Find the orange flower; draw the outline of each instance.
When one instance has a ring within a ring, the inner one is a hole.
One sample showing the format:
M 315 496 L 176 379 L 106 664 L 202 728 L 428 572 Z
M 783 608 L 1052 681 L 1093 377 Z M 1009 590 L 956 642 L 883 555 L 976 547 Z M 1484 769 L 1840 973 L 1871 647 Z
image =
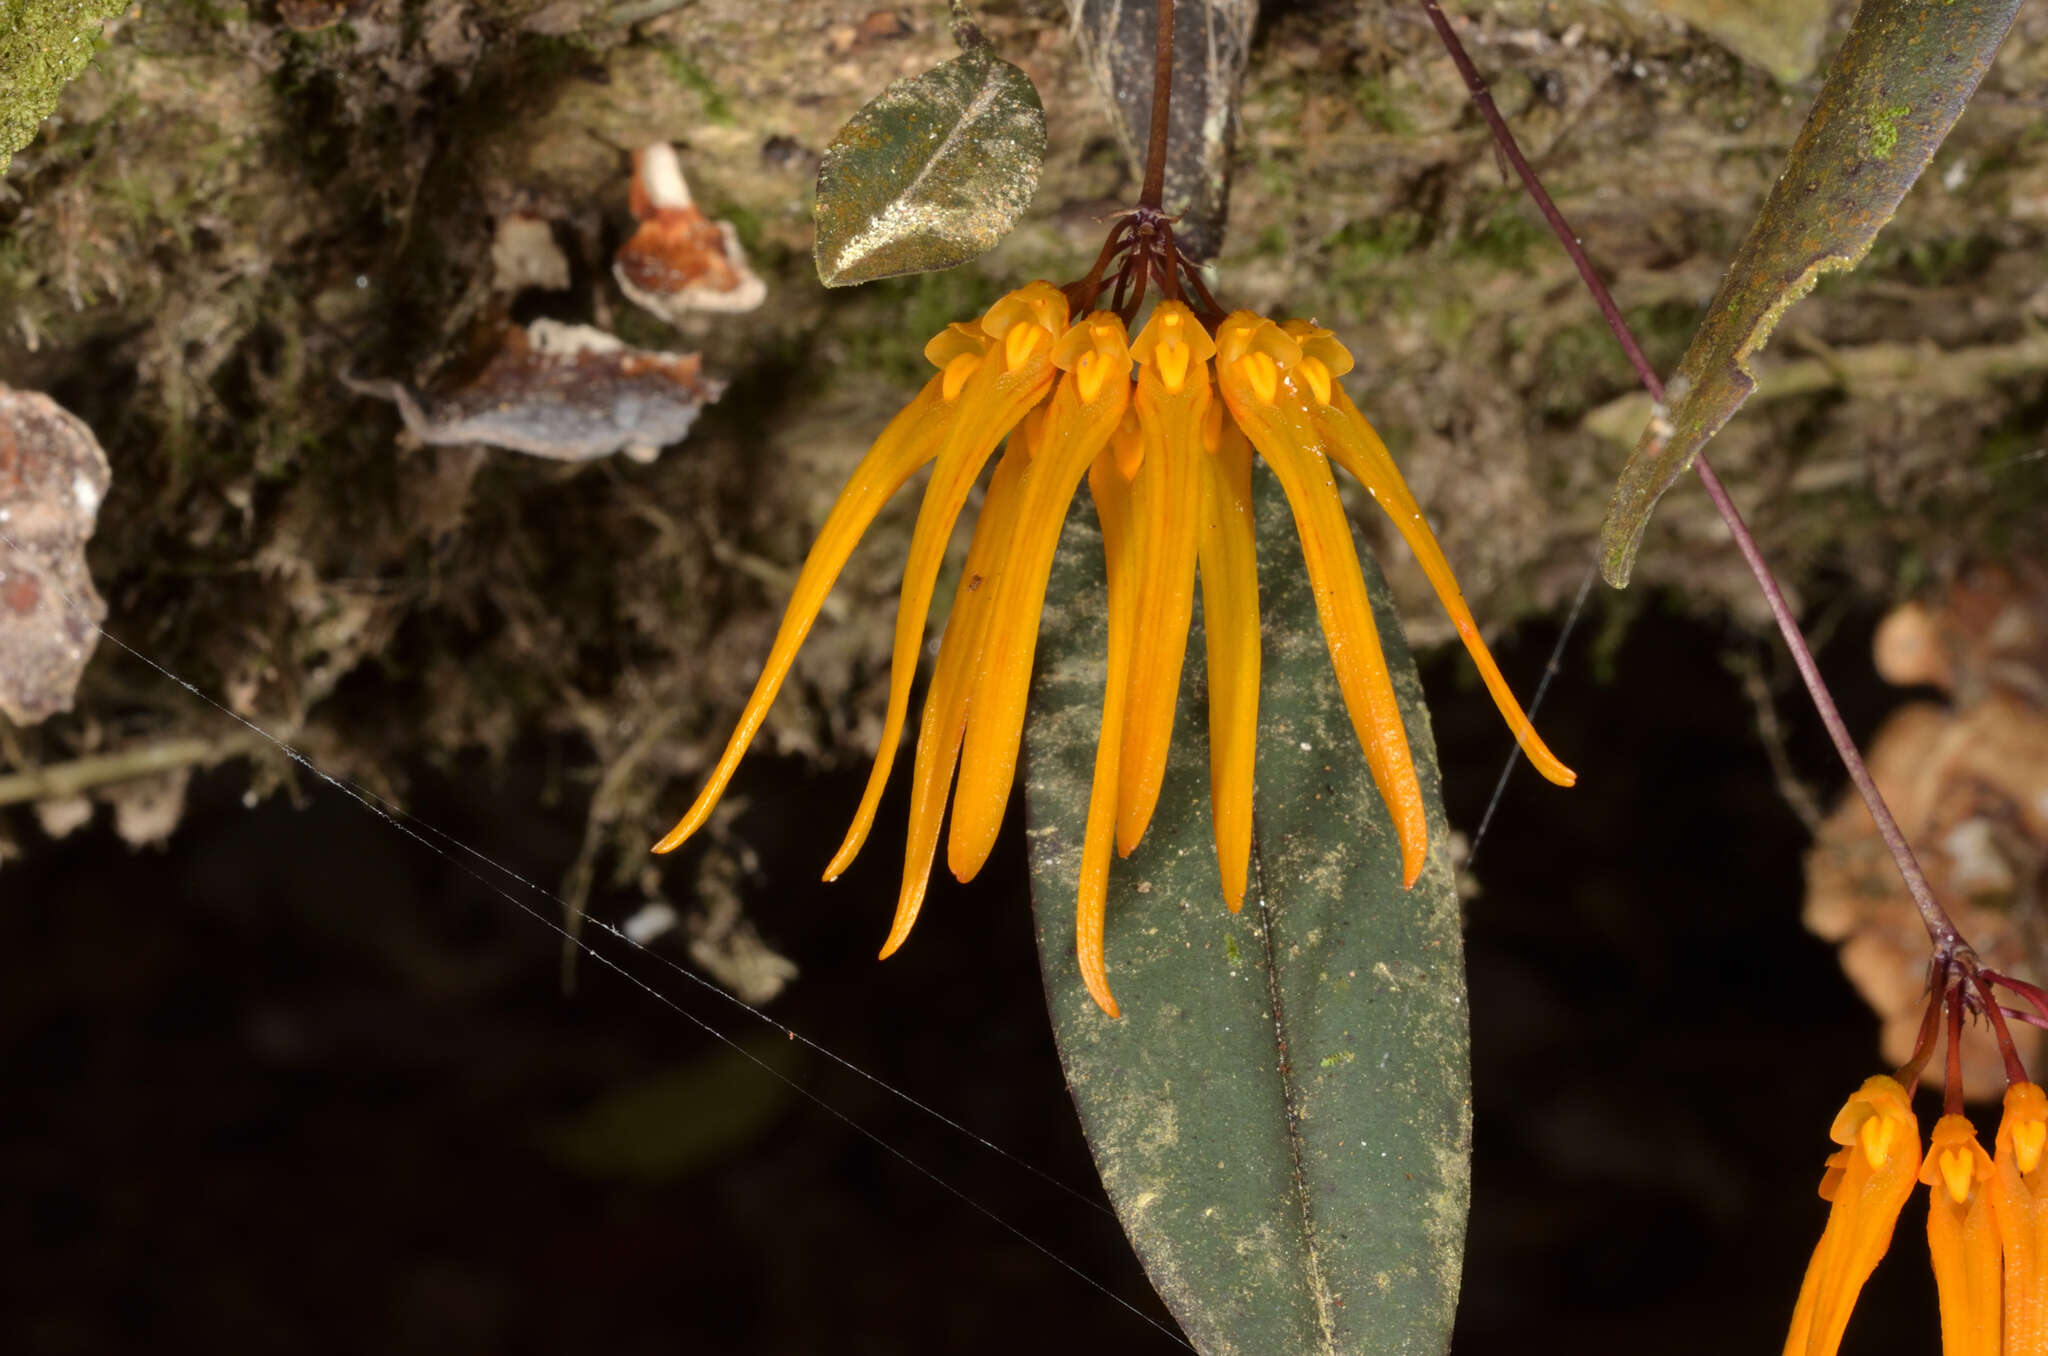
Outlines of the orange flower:
M 1114 1017 L 1103 944 L 1110 847 L 1127 856 L 1144 836 L 1163 784 L 1198 578 L 1202 589 L 1209 678 L 1212 812 L 1223 899 L 1235 912 L 1247 890 L 1260 654 L 1250 480 L 1254 448 L 1279 477 L 1293 511 L 1341 690 L 1401 843 L 1404 885 L 1418 877 L 1429 846 L 1421 796 L 1330 460 L 1363 482 L 1414 550 L 1516 737 L 1542 775 L 1565 786 L 1575 778 L 1538 739 L 1488 654 L 1435 539 L 1381 441 L 1336 382 L 1353 360 L 1327 331 L 1237 312 L 1210 333 L 1182 300 L 1161 300 L 1134 340 L 1117 314 L 1098 310 L 1071 324 L 1066 293 L 1036 281 L 999 300 L 976 326 L 952 325 L 925 349 L 939 373 L 882 434 L 831 511 L 805 566 L 761 676 L 724 754 L 688 813 L 654 850 L 669 852 L 703 825 L 756 732 L 849 552 L 886 500 L 928 461 L 934 465 L 911 541 L 897 617 L 889 705 L 877 760 L 853 824 L 824 876 L 840 875 L 866 841 L 900 738 L 942 555 L 965 503 L 999 444 L 1010 441 L 988 484 L 920 720 L 903 882 L 883 957 L 902 945 L 922 905 L 949 787 L 958 771 L 946 864 L 960 880 L 972 879 L 990 855 L 1015 775 L 1044 595 L 1066 511 L 1085 476 L 1103 529 L 1108 595 L 1108 673 L 1077 895 L 1077 960 L 1091 996 Z
M 1989 1181 L 1991 1206 L 2003 1251 L 2004 1309 L 2004 1349 L 2008 1356 L 2039 1356 L 2048 1351 L 2048 1272 L 2044 1272 L 2043 1260 L 2048 1257 L 2048 1172 L 2042 1168 L 2044 1142 L 2048 1142 L 2048 1098 L 2037 1084 L 2026 1082 L 2010 1085 L 2004 1099 L 2004 1114 L 1995 1139 L 1994 1171 Z
M 1828 1159 L 1819 1194 L 1832 1204 L 1825 1230 L 1811 1260 L 1799 1294 L 1784 1350 L 1785 1356 L 1835 1356 L 1859 1291 L 1889 1246 L 1897 1218 L 1918 1177 L 1921 1164 L 1917 1122 L 1904 1089 L 1888 1075 L 1869 1078 L 1835 1118 L 1829 1136 L 1842 1148 Z
M 2002 1318 L 2001 1232 L 1994 1227 L 1990 1188 L 1995 1172 L 1993 1161 L 1979 1144 L 1974 1126 L 1962 1115 L 1949 1114 L 1938 1120 L 1918 1180 L 1930 1186 L 1928 1239 L 1938 1291 L 1944 1356 L 2001 1356 Z

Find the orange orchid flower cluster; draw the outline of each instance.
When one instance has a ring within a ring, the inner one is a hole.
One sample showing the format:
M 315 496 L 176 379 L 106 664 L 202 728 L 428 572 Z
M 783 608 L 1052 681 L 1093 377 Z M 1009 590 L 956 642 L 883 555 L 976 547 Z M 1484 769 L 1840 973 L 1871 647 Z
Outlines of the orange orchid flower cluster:
M 1951 1080 L 1947 1112 L 1937 1121 L 1923 1159 L 1917 1123 L 1902 1075 L 1873 1077 L 1844 1105 L 1829 1133 L 1840 1149 L 1828 1159 L 1819 1193 L 1832 1207 L 1800 1290 L 1784 1351 L 1786 1356 L 1835 1356 L 1859 1292 L 1888 1248 L 1900 1211 L 1916 1183 L 1930 1187 L 1927 1232 L 1937 1289 L 1944 1356 L 2048 1356 L 2048 1163 L 2048 1094 L 2021 1074 L 2008 1087 L 1992 1153 L 1987 1153 L 1960 1105 L 1960 1063 L 1955 1056 L 1962 1001 L 1950 999 Z M 1922 1050 L 1931 1046 L 1938 992 L 1931 1002 Z
M 953 323 L 924 349 L 938 373 L 882 433 L 834 505 L 804 566 L 762 674 L 723 755 L 691 809 L 654 850 L 672 851 L 705 823 L 755 734 L 852 548 L 887 500 L 921 467 L 932 465 L 901 585 L 887 718 L 867 791 L 825 879 L 844 872 L 867 838 L 899 742 L 943 554 L 972 489 L 1007 438 L 988 483 L 920 719 L 902 887 L 883 957 L 902 945 L 922 906 L 949 787 L 957 780 L 946 863 L 961 881 L 972 878 L 991 854 L 1014 779 L 1044 595 L 1066 512 L 1085 477 L 1103 530 L 1108 595 L 1108 674 L 1078 892 L 1078 960 L 1090 994 L 1113 1017 L 1103 941 L 1110 847 L 1127 856 L 1143 837 L 1160 794 L 1199 576 L 1207 647 L 1214 836 L 1225 903 L 1237 911 L 1248 883 L 1261 635 L 1250 493 L 1254 450 L 1277 475 L 1290 503 L 1342 695 L 1401 842 L 1404 885 L 1419 876 L 1428 848 L 1423 801 L 1331 462 L 1364 484 L 1415 552 L 1520 744 L 1544 777 L 1567 786 L 1575 777 L 1538 739 L 1486 649 L 1439 546 L 1383 443 L 1338 383 L 1353 358 L 1324 328 L 1237 311 L 1206 326 L 1182 299 L 1160 300 L 1133 340 L 1118 312 L 1100 309 L 1071 320 L 1069 292 L 1035 281 L 998 300 L 975 325 Z

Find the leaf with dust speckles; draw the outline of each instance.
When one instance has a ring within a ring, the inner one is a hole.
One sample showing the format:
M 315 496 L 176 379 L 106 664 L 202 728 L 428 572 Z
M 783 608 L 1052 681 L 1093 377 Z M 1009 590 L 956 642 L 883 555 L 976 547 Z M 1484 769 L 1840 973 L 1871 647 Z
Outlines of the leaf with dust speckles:
M 890 276 L 946 269 L 979 257 L 1009 233 L 1035 194 L 1045 150 L 1044 112 L 1035 88 L 1025 74 L 977 40 L 961 55 L 915 77 L 896 82 L 852 117 L 824 152 L 817 183 L 815 262 L 826 286 L 848 286 Z
M 1290 516 L 1276 485 L 1259 487 L 1260 574 L 1265 635 L 1252 877 L 1242 913 L 1230 915 L 1221 898 L 1210 821 L 1202 640 L 1191 638 L 1168 779 L 1143 843 L 1110 872 L 1109 977 L 1125 1016 L 1107 1019 L 1086 995 L 1074 959 L 1075 888 L 1105 671 L 1102 541 L 1084 496 L 1071 513 L 1051 589 L 1027 736 L 1027 799 L 1040 956 L 1063 1065 L 1104 1184 L 1152 1281 L 1203 1356 L 1297 1353 L 1439 1356 L 1448 1345 L 1459 1282 L 1469 1183 L 1468 1039 L 1461 939 L 1432 739 L 1419 683 L 1384 581 L 1365 555 L 1369 587 L 1428 806 L 1431 855 L 1413 891 L 1401 889 L 1399 849 L 1335 684 Z
M 1778 178 L 1669 385 L 1669 426 L 1645 430 L 1619 479 L 1602 528 L 1601 555 L 1603 574 L 1616 588 L 1626 586 L 1650 515 L 1657 501 L 1754 390 L 1751 363 L 1788 307 L 1808 293 L 1822 274 L 1854 268 L 1926 166 L 1977 87 L 2018 11 L 2019 0 L 1865 0 Z

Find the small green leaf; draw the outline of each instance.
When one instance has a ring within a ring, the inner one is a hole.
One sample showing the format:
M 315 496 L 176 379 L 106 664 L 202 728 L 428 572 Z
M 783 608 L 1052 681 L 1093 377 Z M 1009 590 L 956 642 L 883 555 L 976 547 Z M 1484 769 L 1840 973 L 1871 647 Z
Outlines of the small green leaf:
M 762 1072 L 790 1075 L 800 1063 L 802 1054 L 783 1038 L 762 1035 L 730 1047 L 717 1047 L 695 1058 L 610 1089 L 573 1114 L 537 1127 L 533 1136 L 537 1147 L 565 1168 L 592 1178 L 653 1184 L 674 1181 L 718 1161 L 758 1138 L 780 1117 L 794 1099 L 790 1084 Z
M 1620 477 L 1602 528 L 1602 573 L 1616 587 L 1626 586 L 1654 504 L 1756 387 L 1752 356 L 1764 347 L 1784 311 L 1810 291 L 1822 273 L 1853 269 L 1924 168 L 1977 87 L 2018 11 L 2019 0 L 1864 0 L 1787 161 L 1669 386 L 1669 428 L 1644 431 Z
M 1044 113 L 1035 88 L 1021 70 L 996 56 L 987 45 L 975 41 L 963 54 L 916 77 L 896 82 L 863 108 L 841 130 L 823 154 L 816 191 L 816 267 L 826 286 L 848 286 L 884 277 L 949 268 L 982 255 L 1012 229 L 1035 193 L 1045 149 Z
M 1027 738 L 1027 807 L 1041 960 L 1063 1065 L 1107 1191 L 1153 1283 L 1203 1355 L 1439 1356 L 1448 1343 L 1459 1282 L 1469 1183 L 1468 1041 L 1461 940 L 1429 721 L 1390 596 L 1368 554 L 1365 571 L 1429 809 L 1431 856 L 1413 891 L 1401 888 L 1398 845 L 1336 687 L 1289 513 L 1277 486 L 1261 483 L 1257 504 L 1265 648 L 1252 879 L 1242 914 L 1231 916 L 1222 902 L 1211 832 L 1201 638 L 1191 638 L 1171 769 L 1143 844 L 1112 869 L 1107 935 L 1109 978 L 1125 1016 L 1109 1020 L 1087 998 L 1074 959 L 1075 888 L 1105 673 L 1101 537 L 1092 513 L 1078 505 L 1070 516 L 1050 591 Z

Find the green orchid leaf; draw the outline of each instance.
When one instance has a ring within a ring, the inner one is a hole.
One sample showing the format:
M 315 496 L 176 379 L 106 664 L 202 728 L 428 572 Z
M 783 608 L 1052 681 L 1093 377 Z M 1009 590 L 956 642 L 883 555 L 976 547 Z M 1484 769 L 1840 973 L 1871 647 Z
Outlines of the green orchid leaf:
M 124 10 L 126 0 L 0 0 L 0 174 L 7 170 L 13 154 L 29 144 L 43 120 L 53 111 L 62 87 L 85 69 L 98 49 L 103 22 Z
M 1076 884 L 1104 682 L 1106 634 L 1101 536 L 1092 512 L 1078 503 L 1070 515 L 1051 586 L 1027 737 L 1027 809 L 1040 956 L 1063 1067 L 1109 1196 L 1152 1281 L 1200 1353 L 1439 1356 L 1447 1348 L 1459 1283 L 1469 1184 L 1468 1036 L 1460 929 L 1429 719 L 1385 581 L 1365 554 L 1368 583 L 1428 806 L 1431 852 L 1415 888 L 1401 888 L 1399 847 L 1337 689 L 1285 498 L 1262 472 L 1257 511 L 1265 640 L 1252 875 L 1242 913 L 1228 913 L 1219 887 L 1210 816 L 1201 637 L 1191 638 L 1170 769 L 1155 817 L 1137 851 L 1112 867 L 1107 928 L 1109 979 L 1124 1016 L 1108 1019 L 1086 995 L 1074 958 Z
M 1757 384 L 1751 363 L 1788 307 L 1809 292 L 1823 273 L 1853 269 L 1924 169 L 1980 82 L 2019 8 L 2019 0 L 1864 0 L 1782 172 L 1749 232 L 1669 386 L 1668 426 L 1655 424 L 1641 435 L 1615 489 L 1602 530 L 1602 570 L 1610 585 L 1625 587 L 1655 503 L 1748 397 Z
M 950 268 L 984 254 L 1011 230 L 1035 194 L 1046 144 L 1043 107 L 1030 80 L 1019 68 L 1001 59 L 967 26 L 964 54 L 912 78 L 897 81 L 853 116 L 825 150 L 817 180 L 815 262 L 822 282 L 835 288 L 892 276 Z

